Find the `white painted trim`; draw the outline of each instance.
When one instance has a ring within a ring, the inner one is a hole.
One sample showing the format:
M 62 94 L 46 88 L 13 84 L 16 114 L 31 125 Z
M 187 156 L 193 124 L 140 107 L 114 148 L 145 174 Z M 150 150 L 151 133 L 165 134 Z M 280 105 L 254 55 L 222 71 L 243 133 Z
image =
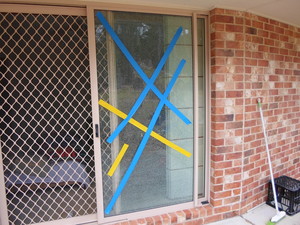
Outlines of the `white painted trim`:
M 207 200 L 211 199 L 210 198 L 210 193 L 211 161 L 211 109 L 211 66 L 210 62 L 211 56 L 211 45 L 209 25 L 210 23 L 210 18 L 208 15 L 205 24 L 205 54 L 206 60 L 205 58 L 206 64 L 205 78 L 206 86 L 206 105 L 205 103 L 206 111 L 206 142 L 205 146 L 206 152 L 205 167 L 207 171 L 206 172 L 206 178 L 205 195 Z
M 204 42 L 205 50 L 205 74 L 202 74 L 205 80 L 205 130 L 206 134 L 205 139 L 205 161 L 204 165 L 205 171 L 205 186 L 204 197 L 198 198 L 196 202 L 195 206 L 198 206 L 202 205 L 201 201 L 207 201 L 209 200 L 209 196 L 210 190 L 209 192 L 210 182 L 210 131 L 211 133 L 210 124 L 211 120 L 210 119 L 210 114 L 211 109 L 210 102 L 211 97 L 210 92 L 210 62 L 209 64 L 210 51 L 209 38 L 210 38 L 208 25 L 209 23 L 209 17 L 204 15 L 201 15 L 197 14 L 197 19 L 201 18 L 205 19 L 205 44 Z M 197 68 L 197 73 L 199 72 L 198 69 L 198 65 Z M 198 48 L 198 42 L 197 43 L 196 42 Z M 197 41 L 198 41 L 198 37 L 197 36 Z M 199 108 L 198 105 L 197 108 Z M 198 181 L 198 176 L 197 179 Z
M 166 8 L 150 6 L 131 5 L 125 4 L 121 4 L 103 3 L 91 3 L 90 5 L 99 10 L 107 10 L 114 11 L 131 12 L 147 13 L 158 14 L 169 15 L 188 16 L 192 16 L 193 12 L 192 10 L 177 9 L 171 8 Z
M 38 223 L 34 225 L 63 225 L 74 224 L 78 224 L 91 223 L 96 221 L 97 219 L 96 214 L 91 214 L 89 215 L 76 217 L 64 219 L 58 220 L 53 220 L 53 221 Z
M 162 2 L 160 4 L 150 3 L 138 3 L 136 4 L 132 2 L 128 3 L 119 3 L 115 1 L 111 2 L 103 0 L 103 2 L 90 0 L 85 1 L 79 0 L 71 0 L 73 1 L 65 0 L 42 0 L 44 1 L 36 0 L 10 0 L 9 3 L 14 3 L 10 5 L 24 4 L 43 5 L 47 5 L 53 7 L 50 5 L 57 6 L 82 7 L 88 7 L 88 6 L 96 8 L 100 10 L 122 11 L 133 12 L 155 13 L 158 14 L 173 15 L 192 16 L 193 12 L 194 13 L 205 15 L 209 15 L 209 11 L 200 9 L 201 8 L 196 8 L 186 5 L 182 6 L 177 4 L 166 4 Z
M 93 128 L 94 149 L 95 167 L 96 180 L 97 212 L 97 220 L 100 222 L 104 215 L 104 211 L 102 201 L 103 203 L 102 184 L 102 178 L 101 157 L 100 126 L 98 96 L 98 88 L 97 73 L 96 50 L 95 36 L 94 9 L 90 7 L 87 7 L 87 12 L 88 34 L 89 57 L 90 69 L 91 86 L 92 106 Z M 98 124 L 98 128 L 99 138 L 95 134 L 96 132 L 95 125 Z
M 0 144 L 0 194 L 1 198 L 0 199 L 0 206 L 1 204 L 0 211 L 0 224 L 3 225 L 9 225 L 8 215 L 7 206 L 6 197 L 5 184 L 4 175 L 3 164 L 2 151 L 1 142 Z
M 199 128 L 198 124 L 199 118 L 199 108 L 198 103 L 199 101 L 198 94 L 199 96 L 198 73 L 198 31 L 197 14 L 195 13 L 194 12 L 192 19 L 192 33 L 193 31 L 192 41 L 193 47 L 192 45 L 193 53 L 193 108 L 194 106 L 193 114 L 194 112 L 193 118 L 193 122 L 194 138 L 193 143 L 194 149 L 193 147 L 194 167 L 194 195 L 193 197 L 195 206 L 198 206 L 198 195 L 199 181 L 198 177 L 199 171 L 198 167 L 199 161 L 199 143 L 198 139 L 199 135 Z
M 63 7 L 65 6 L 51 6 L 31 5 L 10 4 L 0 4 L 0 12 L 16 13 L 20 13 L 41 14 L 62 15 L 82 16 L 86 16 L 86 12 L 85 8 Z

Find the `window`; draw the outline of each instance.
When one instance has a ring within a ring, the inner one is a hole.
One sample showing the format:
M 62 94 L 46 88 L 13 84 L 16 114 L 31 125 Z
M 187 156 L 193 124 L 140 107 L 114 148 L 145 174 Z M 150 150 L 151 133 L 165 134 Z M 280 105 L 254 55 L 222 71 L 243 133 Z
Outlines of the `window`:
M 198 40 L 198 60 L 193 57 L 193 42 L 192 17 L 125 12 L 95 11 L 95 30 L 99 110 L 101 152 L 102 186 L 102 193 L 104 217 L 108 217 L 184 203 L 194 201 L 194 194 L 196 190 L 200 198 L 205 196 L 205 61 L 204 36 L 205 21 L 202 17 L 197 20 Z M 194 75 L 194 60 L 198 63 L 198 74 Z M 198 159 L 194 159 L 196 149 L 198 153 Z M 199 178 L 194 179 L 196 169 Z
M 8 4 L 2 4 L 2 36 L 4 47 L 1 55 L 3 78 L 1 84 L 3 111 L 2 124 L 5 129 L 1 132 L 0 178 L 6 182 L 0 184 L 0 192 L 5 196 L 0 214 L 5 224 L 36 223 L 59 220 L 63 223 L 87 223 L 97 221 L 101 223 L 120 221 L 148 215 L 190 208 L 207 197 L 206 156 L 206 112 L 205 49 L 205 20 L 187 11 L 180 15 L 111 11 L 97 11 L 87 3 L 87 8 L 46 6 L 24 6 L 12 7 Z M 59 198 L 59 205 L 53 202 Z

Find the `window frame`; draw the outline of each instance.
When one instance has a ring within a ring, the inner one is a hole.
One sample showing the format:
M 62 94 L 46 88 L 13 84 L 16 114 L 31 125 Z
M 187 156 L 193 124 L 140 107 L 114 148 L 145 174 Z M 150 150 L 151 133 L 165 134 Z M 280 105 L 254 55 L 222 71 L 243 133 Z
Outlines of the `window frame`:
M 106 3 L 102 4 L 87 4 L 88 35 L 89 41 L 89 46 L 90 68 L 92 88 L 92 92 L 97 91 L 97 77 L 96 54 L 95 34 L 94 29 L 95 25 L 94 16 L 95 9 L 96 10 L 145 13 L 180 16 L 186 16 L 191 18 L 192 22 L 192 30 L 193 34 L 192 38 L 193 62 L 193 85 L 194 121 L 198 121 L 199 117 L 198 114 L 199 110 L 198 103 L 198 39 L 197 29 L 198 25 L 197 20 L 202 17 L 205 21 L 205 43 L 204 41 L 205 49 L 204 55 L 205 57 L 205 74 L 203 74 L 205 86 L 205 95 L 204 99 L 205 103 L 205 132 L 206 134 L 204 138 L 205 158 L 205 163 L 204 167 L 205 171 L 205 186 L 204 197 L 198 198 L 198 165 L 198 154 L 199 150 L 198 145 L 198 122 L 194 122 L 194 139 L 193 143 L 194 147 L 194 152 L 193 156 L 194 164 L 194 173 L 193 177 L 194 181 L 194 187 L 193 200 L 190 202 L 173 205 L 124 214 L 107 217 L 105 218 L 103 204 L 102 206 L 103 199 L 102 190 L 103 192 L 101 165 L 101 149 L 100 138 L 94 137 L 95 158 L 96 176 L 96 186 L 102 188 L 97 188 L 97 200 L 102 203 L 97 204 L 97 215 L 98 223 L 111 223 L 120 222 L 172 212 L 196 207 L 202 205 L 202 202 L 209 200 L 210 155 L 209 151 L 210 141 L 210 108 L 209 104 L 210 94 L 210 83 L 208 77 L 209 71 L 208 56 L 209 58 L 208 31 L 208 12 L 194 12 L 189 10 L 165 9 L 153 7 L 148 7 L 124 5 L 120 4 L 117 5 L 113 4 Z M 97 95 L 93 94 L 92 99 L 93 116 L 93 124 L 100 124 L 99 117 L 99 111 Z M 96 131 L 94 125 L 94 135 Z

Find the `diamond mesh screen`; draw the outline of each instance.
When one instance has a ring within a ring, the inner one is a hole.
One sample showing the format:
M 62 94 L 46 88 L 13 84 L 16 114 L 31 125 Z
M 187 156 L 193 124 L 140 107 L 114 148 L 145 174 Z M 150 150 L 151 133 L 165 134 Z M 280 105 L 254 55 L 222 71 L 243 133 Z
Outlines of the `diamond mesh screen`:
M 87 35 L 87 22 L 85 17 L 75 16 L 0 13 L 1 73 L 0 96 L 0 105 L 1 141 L 5 183 L 6 188 L 9 220 L 11 224 L 30 224 L 96 213 L 96 196 L 92 131 L 91 98 Z

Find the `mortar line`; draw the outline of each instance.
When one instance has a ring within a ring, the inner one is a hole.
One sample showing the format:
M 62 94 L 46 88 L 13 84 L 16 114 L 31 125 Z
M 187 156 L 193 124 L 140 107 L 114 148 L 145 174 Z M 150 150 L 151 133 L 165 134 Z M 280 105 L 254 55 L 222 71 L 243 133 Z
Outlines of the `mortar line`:
M 246 27 L 245 25 L 246 21 L 245 16 L 245 12 L 242 13 L 243 17 L 243 43 L 244 41 L 243 49 L 244 53 L 243 51 L 243 121 L 242 125 L 243 133 L 242 131 L 243 137 L 242 151 L 241 176 L 240 197 L 240 205 L 239 210 L 241 215 L 243 203 L 243 189 L 244 173 L 244 169 L 245 145 L 245 141 L 244 143 L 245 137 L 245 119 L 246 115 L 245 106 L 246 101 L 244 100 L 246 99 L 245 92 L 245 87 L 246 77 L 245 79 L 246 73 L 245 74 L 246 67 L 245 63 L 246 43 L 245 31 Z

